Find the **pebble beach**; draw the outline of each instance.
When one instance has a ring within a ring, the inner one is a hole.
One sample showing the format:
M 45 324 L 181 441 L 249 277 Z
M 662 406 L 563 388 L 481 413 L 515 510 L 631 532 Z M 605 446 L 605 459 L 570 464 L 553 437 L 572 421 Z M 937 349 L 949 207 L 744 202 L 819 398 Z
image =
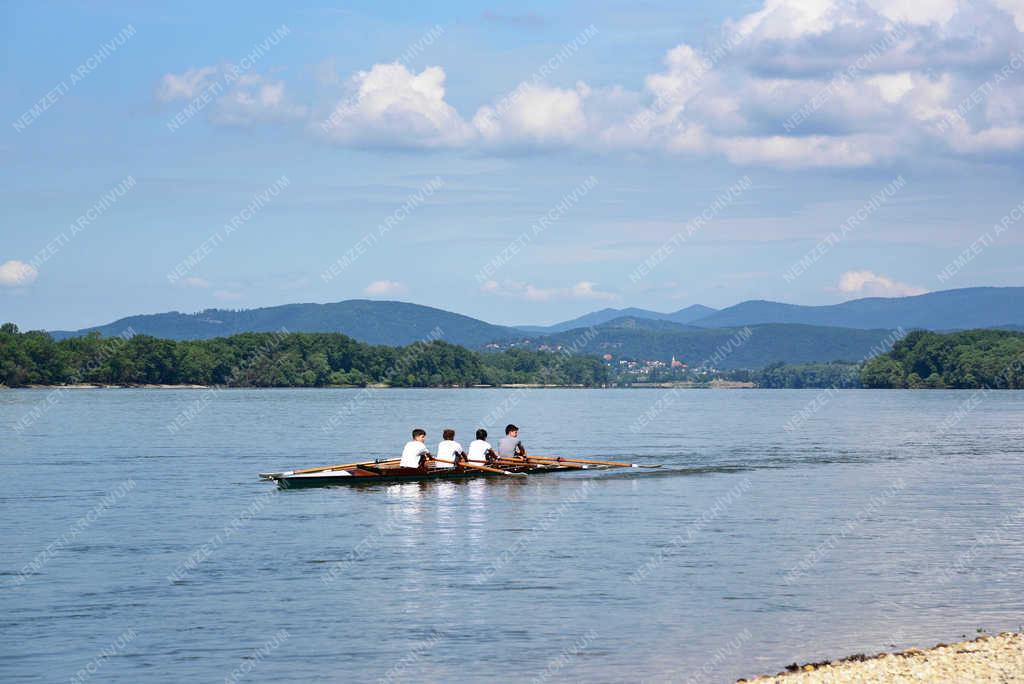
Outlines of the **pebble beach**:
M 995 636 L 982 636 L 974 640 L 939 645 L 925 650 L 915 648 L 872 656 L 856 655 L 838 661 L 789 666 L 785 672 L 737 681 L 761 684 L 775 683 L 784 684 L 839 684 L 867 682 L 898 683 L 910 682 L 1003 683 L 1024 683 L 1024 633 L 1005 632 Z

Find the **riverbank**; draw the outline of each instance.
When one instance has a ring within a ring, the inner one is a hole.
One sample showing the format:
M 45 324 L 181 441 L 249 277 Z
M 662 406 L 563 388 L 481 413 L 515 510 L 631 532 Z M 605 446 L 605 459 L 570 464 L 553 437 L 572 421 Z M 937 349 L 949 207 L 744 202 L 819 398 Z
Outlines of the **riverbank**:
M 974 640 L 947 644 L 939 644 L 927 650 L 912 648 L 896 653 L 885 653 L 874 656 L 855 655 L 837 661 L 788 666 L 788 671 L 737 681 L 762 684 L 774 683 L 783 684 L 835 684 L 871 681 L 888 683 L 921 682 L 979 682 L 1024 683 L 1024 633 L 1003 632 L 997 636 L 982 636 Z
M 5 389 L 32 389 L 36 390 L 45 389 L 64 389 L 68 390 L 87 389 L 204 389 L 208 389 L 212 386 L 192 384 L 108 384 L 76 383 L 74 384 L 51 385 L 39 384 L 33 384 L 17 387 L 9 387 L 5 385 L 0 385 L 0 390 Z

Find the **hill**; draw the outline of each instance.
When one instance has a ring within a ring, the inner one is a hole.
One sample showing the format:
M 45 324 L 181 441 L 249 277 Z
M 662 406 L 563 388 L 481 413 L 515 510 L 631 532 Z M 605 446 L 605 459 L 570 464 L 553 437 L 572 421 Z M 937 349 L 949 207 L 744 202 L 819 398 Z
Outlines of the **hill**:
M 627 317 L 636 319 L 659 320 L 685 324 L 705 317 L 715 312 L 715 309 L 698 304 L 670 313 L 664 313 L 631 307 L 622 309 L 608 308 L 593 312 L 577 318 L 548 326 L 515 326 L 520 330 L 537 333 L 555 333 L 605 324 L 616 319 Z
M 595 335 L 587 341 L 587 329 L 578 329 L 532 339 L 526 347 L 538 350 L 541 346 L 573 348 L 580 354 L 612 354 L 613 359 L 660 360 L 667 361 L 673 356 L 693 367 L 703 363 L 722 369 L 750 368 L 759 369 L 777 361 L 793 364 L 841 360 L 855 362 L 887 350 L 892 339 L 892 331 L 883 329 L 865 330 L 792 324 L 766 324 L 749 326 L 746 333 L 743 328 L 701 328 L 668 322 L 625 317 L 594 327 Z
M 521 333 L 510 328 L 494 325 L 466 316 L 430 307 L 396 301 L 348 300 L 329 304 L 295 304 L 239 311 L 212 309 L 193 314 L 175 312 L 127 317 L 109 324 L 72 332 L 56 331 L 50 333 L 57 340 L 97 331 L 106 336 L 116 336 L 130 328 L 136 333 L 166 339 L 181 340 L 223 337 L 244 332 L 272 332 L 284 329 L 290 332 L 339 332 L 366 343 L 399 346 L 422 340 L 438 327 L 442 334 L 435 337 L 456 344 L 473 347 Z
M 866 329 L 922 328 L 933 330 L 949 330 L 1024 325 L 1024 287 L 980 287 L 943 291 L 908 297 L 888 298 L 865 298 L 827 306 L 805 306 L 760 300 L 751 300 L 726 308 L 694 321 L 694 325 L 713 328 L 774 323 L 786 323 Z
M 633 308 L 608 308 L 552 326 L 505 327 L 440 309 L 395 301 L 351 300 L 327 304 L 295 304 L 240 311 L 213 309 L 194 314 L 174 312 L 125 318 L 106 325 L 73 332 L 51 332 L 57 340 L 94 331 L 115 337 L 130 328 L 139 334 L 174 340 L 206 339 L 248 332 L 338 332 L 370 344 L 406 345 L 423 339 L 439 328 L 439 339 L 472 348 L 530 338 L 529 347 L 557 347 L 582 329 L 594 327 L 600 331 L 595 344 L 606 345 L 606 351 L 639 359 L 668 360 L 672 355 L 696 363 L 743 326 L 759 327 L 759 336 L 749 349 L 737 350 L 731 363 L 753 369 L 778 361 L 793 363 L 860 359 L 891 329 L 1020 328 L 1024 323 L 1024 288 L 967 288 L 911 297 L 861 299 L 830 306 L 803 306 L 764 301 L 749 301 L 718 311 L 697 305 L 668 314 Z M 701 331 L 720 331 L 701 335 Z

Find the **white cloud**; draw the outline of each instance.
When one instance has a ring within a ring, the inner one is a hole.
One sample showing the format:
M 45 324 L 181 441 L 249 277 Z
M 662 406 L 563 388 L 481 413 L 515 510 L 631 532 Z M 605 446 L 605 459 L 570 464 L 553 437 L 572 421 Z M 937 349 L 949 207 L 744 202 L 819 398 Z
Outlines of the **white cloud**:
M 364 290 L 364 293 L 370 296 L 385 296 L 403 294 L 407 292 L 406 286 L 400 282 L 388 280 L 379 280 L 370 283 Z
M 849 271 L 842 274 L 839 281 L 838 288 L 840 292 L 865 296 L 892 297 L 918 295 L 928 292 L 928 290 L 896 281 L 888 277 L 865 270 L 863 271 Z
M 1024 32 L 1024 1 L 1020 0 L 994 0 L 994 4 L 1010 14 L 1014 19 L 1015 25 L 1018 30 Z
M 490 294 L 511 297 L 540 302 L 567 299 L 575 299 L 592 300 L 612 302 L 621 300 L 620 295 L 614 293 L 602 291 L 597 288 L 597 283 L 589 281 L 581 281 L 569 287 L 542 288 L 531 284 L 508 281 L 501 283 L 492 280 L 484 283 L 481 287 L 481 291 Z
M 765 41 L 773 40 L 780 41 L 792 40 L 811 35 L 820 35 L 835 29 L 839 24 L 853 25 L 857 22 L 853 3 L 835 2 L 828 0 L 767 0 L 761 9 L 742 18 L 735 26 L 736 32 L 745 37 Z
M 368 71 L 359 71 L 351 80 L 352 93 L 347 99 L 337 104 L 329 115 L 323 121 L 314 123 L 314 127 L 334 141 L 355 145 L 378 144 L 401 147 L 449 147 L 463 145 L 471 137 L 472 131 L 452 106 L 445 102 L 445 72 L 440 66 L 428 67 L 418 74 L 410 72 L 404 65 L 396 62 L 391 64 L 376 64 Z
M 958 0 L 870 0 L 869 4 L 886 17 L 894 21 L 902 21 L 917 24 L 943 24 L 952 19 L 958 8 Z M 1002 0 L 1006 2 L 1014 2 L 1014 0 Z
M 26 286 L 35 281 L 38 275 L 37 269 L 29 264 L 16 260 L 8 260 L 0 265 L 0 286 L 7 287 L 15 287 Z
M 309 130 L 344 146 L 495 150 L 518 147 L 570 147 L 601 151 L 724 157 L 735 164 L 795 168 L 873 166 L 916 157 L 998 157 L 1024 152 L 1024 5 L 1024 0 L 765 0 L 757 10 L 724 23 L 705 49 L 683 43 L 666 51 L 662 65 L 636 82 L 595 88 L 581 81 L 568 89 L 534 79 L 520 84 L 511 93 L 496 93 L 473 114 L 461 114 L 446 100 L 445 69 L 431 65 L 417 73 L 400 63 L 376 64 L 348 79 L 348 95 L 308 120 Z M 297 118 L 314 110 L 287 103 L 282 82 L 255 77 L 223 94 L 212 116 L 216 123 L 243 123 L 266 118 Z M 164 76 L 157 91 L 160 99 L 189 98 L 214 77 L 213 66 Z
M 260 74 L 250 73 L 235 77 L 221 67 L 207 66 L 188 70 L 181 74 L 165 74 L 157 86 L 156 97 L 161 102 L 180 100 L 190 101 L 200 96 L 215 100 L 207 109 L 211 122 L 223 125 L 245 125 L 260 121 L 303 119 L 307 114 L 307 107 L 290 102 L 285 96 L 285 85 L 283 81 L 270 79 Z
M 200 277 L 190 276 L 179 281 L 183 287 L 205 289 L 211 288 L 211 283 L 208 281 Z
M 306 107 L 291 103 L 285 98 L 284 82 L 269 80 L 257 74 L 243 75 L 233 87 L 219 99 L 211 113 L 211 119 L 216 123 L 242 125 L 264 120 L 301 119 L 306 115 Z
M 584 83 L 578 83 L 575 91 L 523 83 L 511 93 L 493 105 L 481 107 L 473 118 L 473 125 L 485 142 L 501 144 L 534 144 L 543 145 L 572 143 L 586 134 L 587 122 L 584 112 L 584 99 L 590 95 L 590 90 Z
M 157 99 L 163 102 L 168 102 L 176 100 L 192 100 L 213 82 L 218 69 L 212 66 L 190 69 L 181 74 L 168 73 L 162 77 L 157 87 L 156 95 Z

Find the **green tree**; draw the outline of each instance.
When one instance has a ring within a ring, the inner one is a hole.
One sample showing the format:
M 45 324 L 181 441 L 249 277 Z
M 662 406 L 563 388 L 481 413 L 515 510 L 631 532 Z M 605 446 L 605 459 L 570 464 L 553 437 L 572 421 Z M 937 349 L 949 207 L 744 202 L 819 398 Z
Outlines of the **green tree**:
M 899 362 L 886 355 L 880 355 L 866 361 L 860 373 L 860 380 L 864 387 L 871 388 L 900 388 L 905 386 L 905 374 Z

